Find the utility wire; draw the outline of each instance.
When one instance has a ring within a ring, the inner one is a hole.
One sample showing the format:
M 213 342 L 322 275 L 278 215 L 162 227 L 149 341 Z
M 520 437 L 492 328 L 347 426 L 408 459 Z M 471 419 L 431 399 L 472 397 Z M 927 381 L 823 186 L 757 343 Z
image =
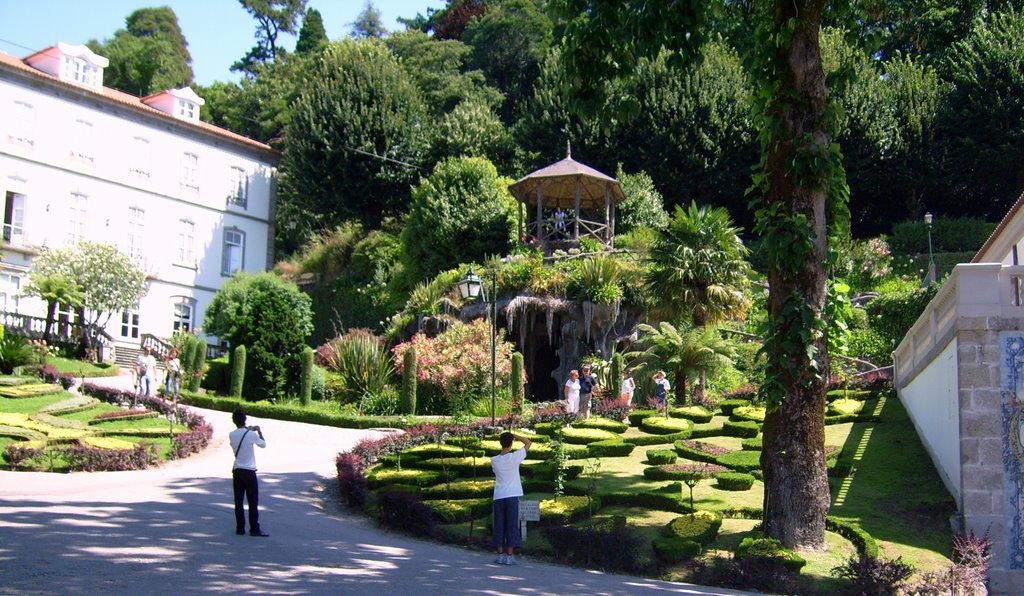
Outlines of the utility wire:
M 347 146 L 343 146 L 343 148 L 360 154 L 391 162 L 408 167 L 414 168 L 418 170 L 423 170 L 423 168 L 419 166 L 377 154 L 352 147 Z
M 35 48 L 31 48 L 14 42 L 6 39 L 0 38 L 0 42 L 30 51 L 35 51 Z

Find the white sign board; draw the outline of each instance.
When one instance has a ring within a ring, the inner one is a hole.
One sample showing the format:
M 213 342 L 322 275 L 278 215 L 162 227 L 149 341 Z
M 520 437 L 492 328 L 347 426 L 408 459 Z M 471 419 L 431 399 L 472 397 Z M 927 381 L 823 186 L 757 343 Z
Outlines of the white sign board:
M 531 521 L 540 522 L 540 516 L 539 501 L 520 501 L 519 508 L 520 521 Z

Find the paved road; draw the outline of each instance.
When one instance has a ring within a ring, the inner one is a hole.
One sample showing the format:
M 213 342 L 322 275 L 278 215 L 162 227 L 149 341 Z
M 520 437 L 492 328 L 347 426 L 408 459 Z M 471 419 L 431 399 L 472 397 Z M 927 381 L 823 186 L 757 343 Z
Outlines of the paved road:
M 153 469 L 131 472 L 61 474 L 0 472 L 0 594 L 130 594 L 230 592 L 289 594 L 609 594 L 675 593 L 680 594 L 734 594 L 738 592 L 587 571 L 524 559 L 515 567 L 496 566 L 490 553 L 444 546 L 381 531 L 364 518 L 337 508 L 333 456 L 376 432 L 333 428 L 280 421 L 249 419 L 262 427 L 269 446 L 257 452 L 261 485 L 261 523 L 271 538 L 235 536 L 230 483 L 231 450 L 225 439 L 232 426 L 229 413 L 199 410 L 215 426 L 214 441 L 203 453 Z

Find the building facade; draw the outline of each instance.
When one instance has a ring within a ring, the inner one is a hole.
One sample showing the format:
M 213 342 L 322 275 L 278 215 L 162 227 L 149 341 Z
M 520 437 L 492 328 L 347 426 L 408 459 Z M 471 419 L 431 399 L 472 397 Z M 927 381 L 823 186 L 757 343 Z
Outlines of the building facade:
M 140 98 L 101 85 L 107 60 L 84 47 L 60 43 L 23 59 L 0 53 L 0 197 L 4 205 L 2 257 L 0 261 L 0 311 L 45 317 L 45 302 L 22 294 L 35 257 L 42 251 L 87 241 L 114 244 L 147 272 L 148 292 L 136 309 L 113 315 L 105 330 L 119 346 L 137 347 L 142 333 L 167 338 L 177 330 L 196 330 L 216 291 L 237 271 L 264 272 L 272 264 L 277 164 L 281 155 L 266 145 L 198 120 L 203 100 L 187 87 Z

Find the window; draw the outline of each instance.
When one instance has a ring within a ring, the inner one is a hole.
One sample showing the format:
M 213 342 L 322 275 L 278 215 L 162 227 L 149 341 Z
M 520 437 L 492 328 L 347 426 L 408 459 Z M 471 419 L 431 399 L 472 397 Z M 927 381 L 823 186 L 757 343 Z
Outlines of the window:
M 85 239 L 88 213 L 88 196 L 78 192 L 73 192 L 70 198 L 70 207 L 68 217 L 69 228 L 67 238 L 68 244 L 76 244 L 80 241 Z
M 179 221 L 178 246 L 177 263 L 191 267 L 195 267 L 195 223 L 189 220 L 183 219 Z
M 228 200 L 228 204 L 239 206 L 245 208 L 247 205 L 247 197 L 248 177 L 244 169 L 237 167 L 231 167 L 229 177 Z
M 177 101 L 177 113 L 178 117 L 189 120 L 197 120 L 196 111 L 196 106 L 193 102 L 179 98 Z
M 15 100 L 13 103 L 13 108 L 10 113 L 11 127 L 8 136 L 8 140 L 13 144 L 20 145 L 28 148 L 32 148 L 34 144 L 34 131 L 35 111 L 33 105 L 21 100 Z
M 241 230 L 235 229 L 227 229 L 224 233 L 224 240 L 222 266 L 222 275 L 229 276 L 241 270 L 244 265 L 244 246 L 245 234 Z
M 99 86 L 100 69 L 83 59 L 65 55 L 63 58 L 63 65 L 62 80 L 76 83 L 85 86 L 94 88 Z
M 13 273 L 4 272 L 0 274 L 0 311 L 14 313 L 18 312 L 21 291 L 21 277 Z
M 139 316 L 138 312 L 124 311 L 122 313 L 120 333 L 122 337 L 137 339 L 139 336 Z
M 184 188 L 194 191 L 198 191 L 198 177 L 199 159 L 197 155 L 190 153 L 184 153 L 182 159 L 181 183 Z
M 194 328 L 193 322 L 195 307 L 195 301 L 190 298 L 180 297 L 174 305 L 173 328 L 174 332 L 191 332 Z
M 24 224 L 25 196 L 17 193 L 7 192 L 5 201 L 3 235 L 3 240 L 13 245 L 20 245 L 24 244 Z
M 134 176 L 145 178 L 150 178 L 150 173 L 151 149 L 149 140 L 143 137 L 134 137 L 131 142 L 129 173 Z
M 78 119 L 73 124 L 73 128 L 71 152 L 72 159 L 92 164 L 94 160 L 94 153 L 93 149 L 94 137 L 93 124 L 87 121 Z
M 145 226 L 145 211 L 137 207 L 129 207 L 129 213 L 127 231 L 127 251 L 128 256 L 138 261 L 142 260 L 144 256 Z

